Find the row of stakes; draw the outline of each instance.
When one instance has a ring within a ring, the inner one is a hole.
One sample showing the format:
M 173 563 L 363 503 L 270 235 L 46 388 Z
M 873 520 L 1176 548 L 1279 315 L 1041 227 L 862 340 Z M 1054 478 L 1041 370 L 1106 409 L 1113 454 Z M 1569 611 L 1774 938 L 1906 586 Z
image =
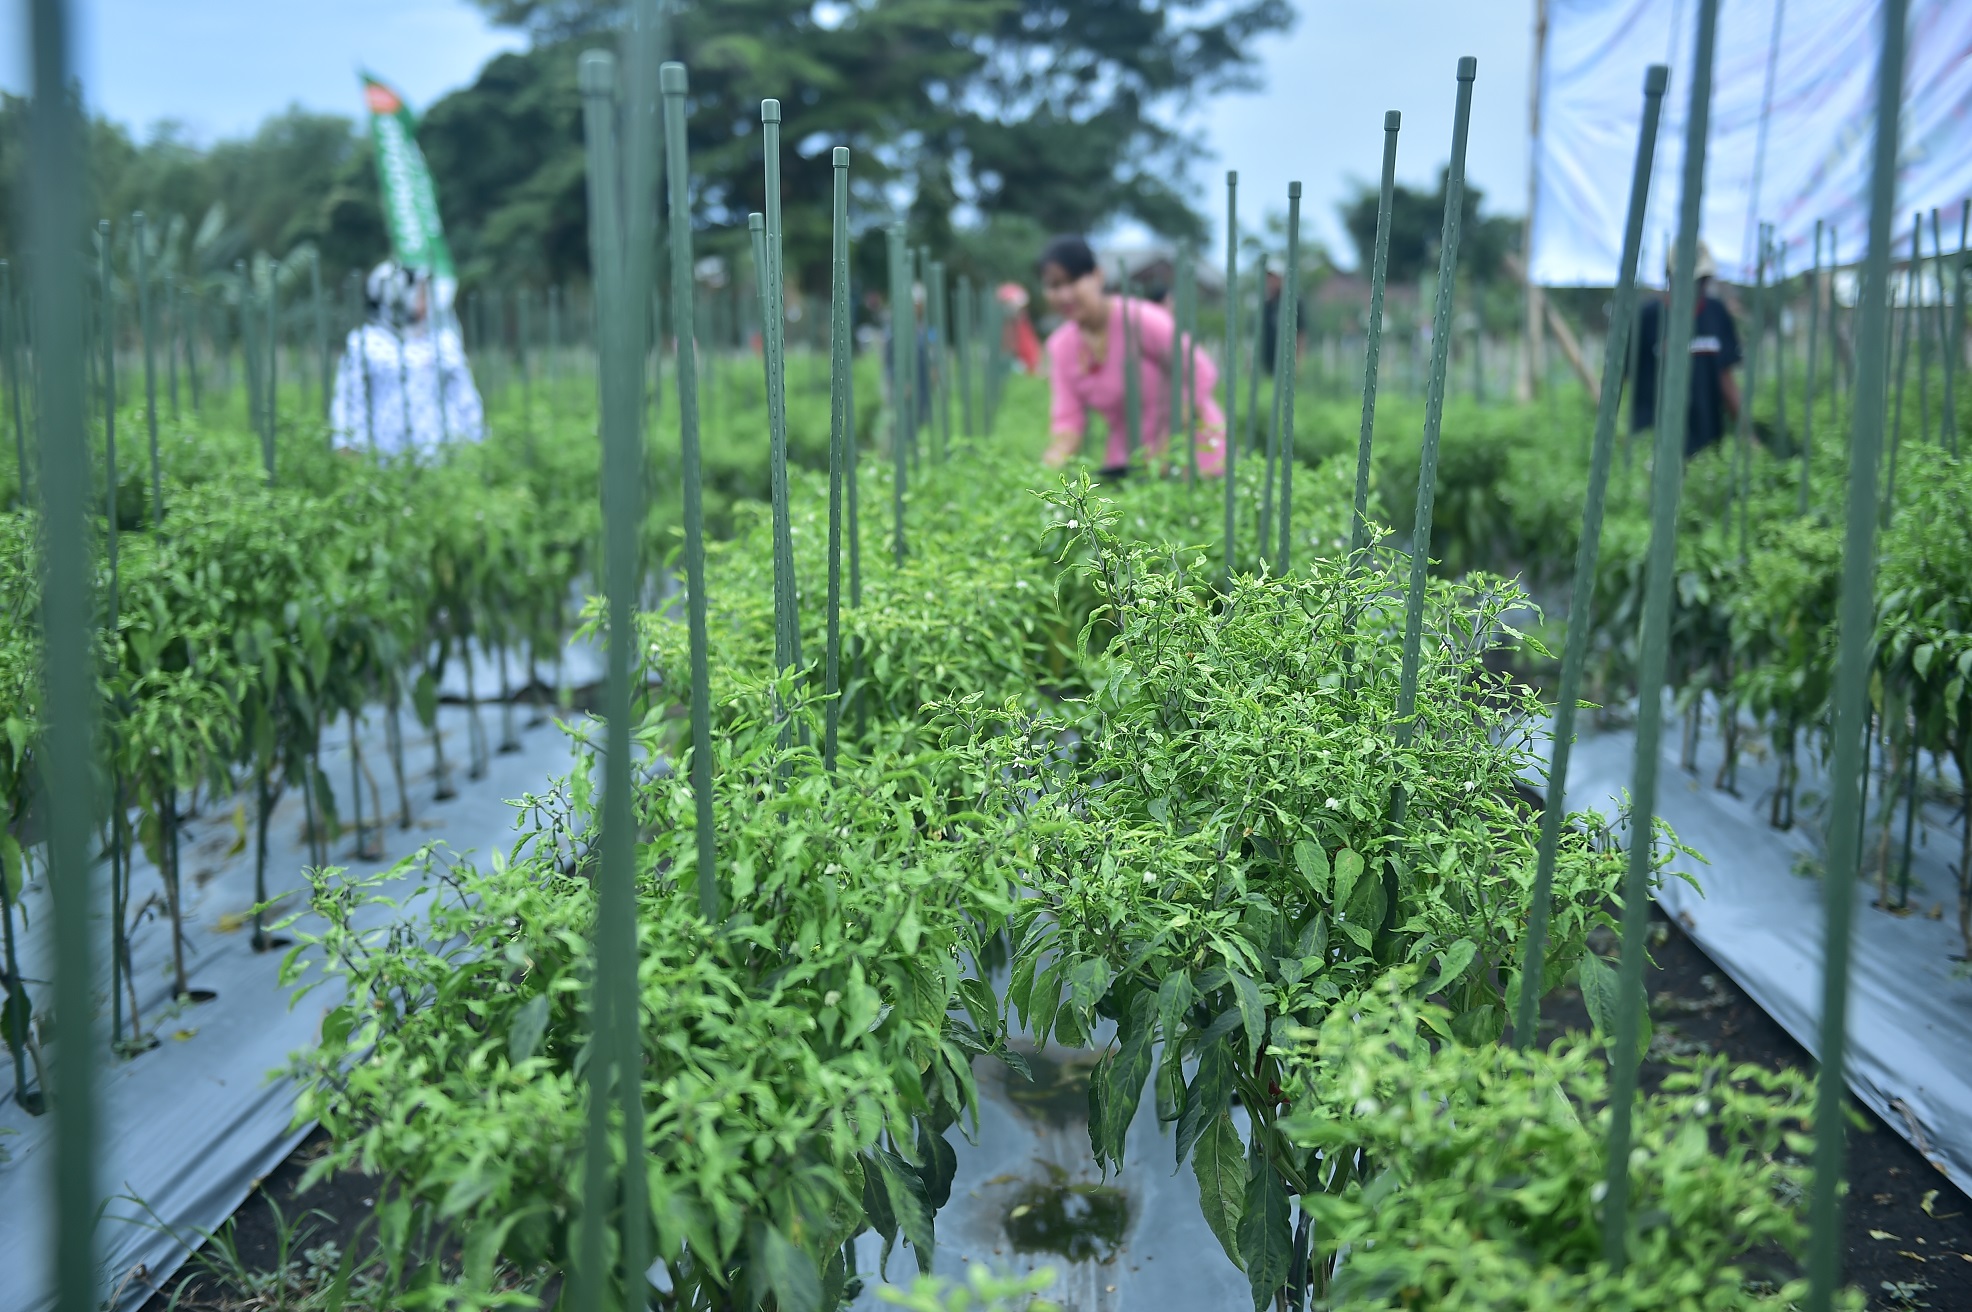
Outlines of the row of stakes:
M 600 305 L 607 611 L 612 635 L 633 633 L 643 368 L 652 208 L 661 121 L 671 270 L 693 268 L 684 66 L 660 64 L 657 0 L 637 0 L 620 95 L 614 57 L 595 51 L 581 57 L 594 261 Z M 1843 1130 L 1840 1112 L 1852 897 L 1848 880 L 1856 848 L 1879 462 L 1884 428 L 1888 266 L 1906 0 L 1888 0 L 1883 9 L 1868 251 L 1864 267 L 1842 587 L 1824 992 L 1812 1214 L 1811 1310 L 1827 1310 L 1836 1287 Z M 43 614 L 49 723 L 44 762 L 56 955 L 55 1004 L 64 1016 L 91 1014 L 89 839 L 99 808 L 92 783 L 96 728 L 87 654 L 91 621 L 83 310 L 72 270 L 43 260 L 32 268 L 39 332 Z M 636 1290 L 650 1259 L 640 1171 L 612 1169 L 614 1133 L 626 1163 L 643 1160 L 638 1081 L 613 1076 L 638 1069 L 633 927 L 629 644 L 613 639 L 609 649 L 595 1015 L 585 1206 L 589 1215 L 620 1220 L 619 1269 L 610 1272 L 603 1225 L 584 1226 L 576 1265 L 578 1307 L 600 1310 L 613 1283 Z M 1625 1259 L 1630 1132 L 1643 994 L 1641 974 L 1676 522 L 1689 359 L 1673 351 L 1656 445 L 1629 863 L 1624 879 L 1622 964 L 1604 1213 L 1605 1257 L 1619 1268 Z M 699 906 L 710 921 L 720 916 L 712 800 L 698 405 L 691 282 L 672 278 L 692 680 L 690 782 L 697 802 Z M 70 10 L 64 0 L 32 0 L 31 236 L 48 249 L 81 225 L 80 125 L 65 88 L 72 70 Z M 62 1312 L 95 1307 L 96 1045 L 68 1042 L 55 1057 L 57 1271 Z M 1422 607 L 1457 258 L 1475 60 L 1460 60 L 1405 624 L 1399 715 L 1415 704 Z M 1645 76 L 1644 111 L 1596 422 L 1574 601 L 1584 611 L 1598 543 L 1654 141 L 1668 71 L 1656 65 Z M 847 150 L 834 152 L 829 595 L 825 695 L 839 694 L 842 511 L 853 434 L 848 372 Z M 775 478 L 777 661 L 791 668 L 792 583 L 787 518 L 783 318 L 763 311 Z M 1695 266 L 1718 1 L 1700 0 L 1675 267 Z M 1352 545 L 1366 543 L 1366 459 L 1371 440 L 1398 117 L 1386 117 Z M 1262 495 L 1262 555 L 1272 571 L 1291 569 L 1293 373 L 1279 371 L 1266 459 L 1280 486 Z M 755 246 L 765 310 L 780 305 L 779 104 L 763 102 L 768 188 Z M 1565 807 L 1557 794 L 1545 809 L 1523 979 L 1539 979 L 1554 856 Z M 1551 787 L 1564 781 L 1584 653 L 1578 627 L 1564 656 Z M 1298 186 L 1292 186 L 1281 343 L 1291 342 L 1298 269 Z M 1226 326 L 1228 432 L 1237 392 L 1236 311 Z M 1670 322 L 1689 320 L 1696 290 L 1688 274 L 1674 282 Z M 1533 1041 L 1538 1000 L 1523 988 L 1513 1041 Z M 893 446 L 900 552 L 906 455 L 900 438 Z M 1229 177 L 1227 270 L 1235 275 L 1236 180 Z M 907 386 L 896 388 L 897 433 L 914 427 Z M 1227 559 L 1232 561 L 1237 509 L 1227 477 Z M 1404 814 L 1401 794 L 1391 799 L 1393 824 Z

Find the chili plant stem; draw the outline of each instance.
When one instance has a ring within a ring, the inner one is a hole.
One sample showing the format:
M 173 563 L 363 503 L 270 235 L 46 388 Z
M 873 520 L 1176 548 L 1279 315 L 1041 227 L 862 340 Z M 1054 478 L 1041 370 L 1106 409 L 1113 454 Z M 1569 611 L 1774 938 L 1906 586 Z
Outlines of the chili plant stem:
M 1689 419 L 1691 356 L 1680 344 L 1694 317 L 1697 288 L 1695 269 L 1709 119 L 1718 0 L 1701 0 L 1688 112 L 1677 244 L 1668 323 L 1676 327 L 1680 347 L 1666 351 L 1666 408 L 1659 411 L 1653 467 L 1652 526 L 1648 558 L 1638 681 L 1638 706 L 1628 862 L 1622 895 L 1622 938 L 1604 1204 L 1604 1258 L 1619 1271 L 1627 1258 L 1630 1147 L 1643 1006 L 1644 943 L 1654 848 L 1654 818 L 1663 709 L 1661 693 L 1668 653 L 1678 505 L 1682 487 L 1684 441 Z
M 1401 124 L 1400 111 L 1390 110 L 1384 115 L 1384 142 L 1376 228 L 1373 248 L 1368 319 L 1365 338 L 1365 361 L 1350 547 L 1352 556 L 1365 548 L 1368 540 L 1367 504 L 1371 467 L 1373 430 L 1377 392 L 1397 149 Z
M 1581 535 L 1568 614 L 1571 618 L 1560 677 L 1551 756 L 1514 1029 L 1514 1045 L 1525 1050 L 1536 1038 L 1554 867 L 1566 817 L 1565 792 L 1583 669 L 1589 644 L 1588 616 L 1592 598 L 1601 527 L 1629 337 L 1635 313 L 1636 277 L 1648 201 L 1651 170 L 1668 70 L 1663 64 L 1648 67 L 1644 81 L 1644 104 L 1617 283 L 1612 303 Z
M 664 106 L 673 329 L 676 346 L 688 620 L 690 650 L 692 751 L 689 775 L 696 803 L 697 875 L 700 913 L 708 920 L 718 920 L 719 910 L 712 800 L 712 759 L 698 393 L 694 338 L 693 265 L 686 124 L 687 71 L 683 64 L 667 61 L 660 70 Z
M 1839 1277 L 1842 1172 L 1845 1150 L 1842 1104 L 1855 867 L 1862 820 L 1858 784 L 1862 769 L 1873 638 L 1877 474 L 1884 420 L 1886 304 L 1905 37 L 1905 0 L 1886 0 L 1883 11 L 1869 225 L 1858 316 L 1858 376 L 1852 400 L 1852 433 L 1843 570 L 1840 596 L 1828 863 L 1825 871 L 1826 937 L 1816 1090 L 1814 1180 L 1810 1203 L 1809 1312 L 1828 1312 Z

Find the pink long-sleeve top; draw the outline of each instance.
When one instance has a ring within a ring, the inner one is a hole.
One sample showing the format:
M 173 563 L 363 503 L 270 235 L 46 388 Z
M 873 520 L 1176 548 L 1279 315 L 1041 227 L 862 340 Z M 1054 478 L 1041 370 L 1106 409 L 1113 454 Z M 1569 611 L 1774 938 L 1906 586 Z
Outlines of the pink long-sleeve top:
M 1089 410 L 1102 414 L 1109 425 L 1106 467 L 1121 467 L 1127 460 L 1124 378 L 1124 313 L 1129 313 L 1138 354 L 1140 413 L 1144 430 L 1138 448 L 1158 455 L 1167 450 L 1173 392 L 1181 385 L 1184 349 L 1173 345 L 1176 334 L 1173 316 L 1157 304 L 1111 295 L 1109 325 L 1103 360 L 1094 360 L 1080 326 L 1071 320 L 1059 325 L 1047 338 L 1052 388 L 1051 429 L 1056 435 L 1085 435 Z M 1218 376 L 1215 363 L 1193 338 L 1190 342 L 1196 410 L 1199 471 L 1216 476 L 1223 472 L 1224 416 L 1212 393 Z

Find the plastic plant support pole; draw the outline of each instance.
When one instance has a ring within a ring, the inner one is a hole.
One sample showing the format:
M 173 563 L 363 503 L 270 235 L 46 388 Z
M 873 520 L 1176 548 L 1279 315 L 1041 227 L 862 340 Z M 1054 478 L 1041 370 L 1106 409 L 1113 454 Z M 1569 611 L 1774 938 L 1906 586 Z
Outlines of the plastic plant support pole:
M 1884 422 L 1886 305 L 1905 38 L 1906 0 L 1886 0 L 1883 9 L 1868 238 L 1859 298 L 1856 389 L 1852 399 L 1852 432 L 1843 569 L 1838 609 L 1838 652 L 1835 678 L 1828 859 L 1823 881 L 1826 898 L 1826 937 L 1816 1085 L 1814 1179 L 1810 1199 L 1809 1312 L 1829 1312 L 1838 1286 L 1841 1243 L 1841 1184 L 1845 1152 L 1845 1130 L 1841 1105 L 1845 1093 L 1844 1062 L 1856 862 L 1863 820 L 1859 784 L 1863 772 L 1873 640 L 1877 476 Z
M 631 675 L 639 586 L 638 549 L 642 488 L 638 434 L 645 368 L 639 347 L 646 288 L 626 284 L 621 157 L 615 130 L 614 59 L 607 52 L 591 51 L 580 57 L 594 272 L 600 308 L 605 592 L 609 635 L 605 681 L 605 758 L 595 942 L 596 964 L 591 1011 L 598 1059 L 591 1062 L 582 1246 L 576 1284 L 577 1306 L 595 1312 L 612 1302 L 605 1270 L 605 1225 L 613 1185 L 622 1207 L 620 1238 L 625 1298 L 643 1282 L 647 1239 L 639 1016 L 636 950 L 635 845 L 631 760 Z M 609 1121 L 612 1081 L 619 1107 L 624 1168 L 614 1181 Z M 645 93 L 629 89 L 633 102 Z
M 148 259 L 146 222 L 142 211 L 132 215 L 132 229 L 145 384 L 147 421 L 152 490 L 151 515 L 153 522 L 160 521 L 163 515 L 162 485 L 158 430 L 156 362 Z
M 29 179 L 25 200 L 30 249 L 51 253 L 30 263 L 30 293 L 36 313 L 35 337 L 44 545 L 38 556 L 41 580 L 45 687 L 50 723 L 62 729 L 46 734 L 40 756 L 47 839 L 47 873 L 53 901 L 54 1007 L 80 1031 L 53 1052 L 55 1266 L 58 1312 L 93 1312 L 100 1302 L 95 1251 L 97 1195 L 97 1045 L 93 1036 L 93 890 L 90 843 L 95 826 L 96 694 L 92 648 L 91 550 L 85 519 L 89 480 L 83 375 L 83 289 L 76 262 L 52 255 L 69 248 L 82 224 L 81 195 L 85 140 L 72 97 L 68 5 L 61 0 L 32 0 L 29 12 L 32 82 L 28 129 Z
M 847 359 L 843 397 L 845 440 L 845 473 L 847 500 L 849 603 L 852 609 L 859 608 L 861 599 L 861 572 L 859 492 L 859 447 L 857 435 L 855 403 L 855 351 L 852 308 L 851 328 L 846 336 L 844 348 Z M 853 241 L 845 236 L 845 242 L 851 253 L 848 257 L 853 270 Z M 853 284 L 848 287 L 849 298 L 853 308 L 854 290 Z
M 1395 710 L 1398 748 L 1409 748 L 1413 735 L 1422 642 L 1423 616 L 1449 346 L 1453 295 L 1461 230 L 1465 161 L 1476 60 L 1469 56 L 1459 59 L 1452 150 L 1445 186 L 1445 203 L 1433 319 L 1434 331 L 1412 542 L 1398 698 Z M 1391 830 L 1399 829 L 1407 812 L 1407 799 L 1401 787 L 1392 789 Z M 1385 867 L 1387 917 L 1396 905 L 1395 870 Z
M 109 632 L 115 633 L 118 620 L 117 602 L 119 545 L 118 500 L 119 465 L 116 447 L 116 412 L 118 397 L 115 367 L 114 344 L 116 315 L 111 250 L 111 225 L 106 219 L 97 224 L 100 309 L 100 373 L 104 427 L 106 558 L 108 573 L 107 615 Z M 112 827 L 112 842 L 118 832 Z M 118 859 L 113 849 L 112 860 Z
M 1195 485 L 1198 477 L 1197 444 L 1196 355 L 1197 341 L 1196 278 L 1192 270 L 1190 254 L 1186 252 L 1183 258 L 1177 301 L 1181 311 L 1181 322 L 1177 336 L 1182 359 L 1182 434 L 1185 440 L 1187 485 Z
M 1662 692 L 1668 655 L 1678 504 L 1682 488 L 1692 359 L 1686 350 L 1667 351 L 1667 408 L 1659 414 L 1653 467 L 1652 526 L 1648 558 L 1638 678 L 1638 706 L 1627 869 L 1623 886 L 1622 942 L 1605 1180 L 1603 1252 L 1612 1269 L 1621 1270 L 1626 1263 L 1629 1216 L 1629 1163 L 1643 1005 L 1643 975 L 1663 708 Z M 1718 0 L 1700 0 L 1683 159 L 1684 163 L 1669 323 L 1688 326 L 1694 319 L 1697 289 L 1695 268 L 1710 111 Z
M 1258 561 L 1263 569 L 1267 567 L 1273 541 L 1272 527 L 1282 392 L 1283 359 L 1280 332 L 1280 311 L 1277 305 L 1274 318 L 1275 338 L 1271 370 L 1271 395 L 1269 427 L 1266 435 L 1265 458 L 1259 518 L 1259 538 Z M 1263 280 L 1261 299 L 1262 333 L 1265 319 L 1265 293 Z
M 847 398 L 851 370 L 848 241 L 848 192 L 849 148 L 835 147 L 832 153 L 832 218 L 830 326 L 830 390 L 829 507 L 825 673 L 826 702 L 823 753 L 825 769 L 833 773 L 837 758 L 840 682 L 840 624 L 843 497 L 848 445 L 854 438 L 847 428 Z
M 1644 76 L 1644 103 L 1617 283 L 1612 301 L 1581 535 L 1579 541 L 1569 615 L 1586 615 L 1590 613 L 1604 507 L 1630 334 L 1635 319 L 1636 281 L 1662 105 L 1669 74 L 1665 65 L 1651 65 Z M 1566 783 L 1589 635 L 1587 624 L 1570 625 L 1557 697 L 1548 789 L 1543 812 L 1513 1038 L 1515 1047 L 1526 1050 L 1536 1037 L 1553 879 L 1561 832 L 1566 824 Z
M 29 504 L 32 490 L 27 451 L 26 429 L 21 388 L 21 375 L 16 341 L 18 314 L 12 290 L 11 269 L 7 261 L 0 261 L 0 354 L 4 355 L 5 378 L 10 399 L 15 438 L 17 466 L 17 500 L 23 508 Z
M 1839 408 L 1837 403 L 1843 389 L 1843 361 L 1840 336 L 1840 306 L 1835 282 L 1840 269 L 1839 246 L 1839 225 L 1831 221 L 1829 228 L 1829 263 L 1827 285 L 1828 336 L 1830 356 L 1830 419 L 1839 423 Z
M 1367 505 L 1371 468 L 1373 429 L 1377 394 L 1392 209 L 1394 200 L 1394 177 L 1401 122 L 1401 112 L 1392 109 L 1384 114 L 1384 139 L 1378 209 L 1372 257 L 1369 310 L 1365 336 L 1365 360 L 1350 546 L 1352 556 L 1365 548 L 1368 541 Z
M 1764 343 L 1767 308 L 1768 231 L 1765 224 L 1759 224 L 1753 307 L 1753 328 L 1746 360 L 1746 381 L 1737 428 L 1737 446 L 1734 476 L 1739 525 L 1739 561 L 1743 566 L 1750 554 L 1750 517 L 1753 403 L 1758 393 L 1758 368 Z
M 1917 320 L 1917 304 L 1920 293 L 1919 262 L 1917 256 L 1921 234 L 1921 220 L 1913 224 L 1912 254 L 1907 271 L 1906 302 L 1902 313 L 1895 364 L 1895 390 L 1889 456 L 1881 518 L 1886 527 L 1894 510 L 1895 494 L 1910 343 Z
M 905 314 L 908 327 L 907 375 L 909 380 L 906 394 L 909 400 L 907 456 L 913 473 L 918 469 L 930 416 L 930 402 L 925 321 L 920 316 L 916 296 L 928 283 L 928 253 L 921 247 L 914 249 L 906 245 L 903 256 L 906 288 Z
M 1124 291 L 1120 295 L 1122 330 L 1122 360 L 1126 464 L 1135 466 L 1144 447 L 1143 416 L 1140 369 L 1141 364 L 1138 340 L 1140 327 L 1134 301 L 1128 294 L 1128 279 L 1126 274 Z
M 1237 445 L 1236 439 L 1238 367 L 1238 272 L 1237 171 L 1228 170 L 1226 176 L 1225 322 L 1222 375 L 1224 390 L 1223 478 L 1224 482 L 1224 573 L 1228 585 L 1236 572 L 1237 504 L 1236 497 Z
M 935 442 L 934 462 L 944 464 L 950 445 L 950 410 L 951 406 L 949 324 L 945 267 L 942 261 L 931 261 L 928 266 L 927 311 L 930 341 L 928 350 L 931 372 L 930 388 L 935 412 L 932 436 Z
M 1808 286 L 1810 304 L 1808 349 L 1805 375 L 1804 413 L 1797 515 L 1806 516 L 1810 508 L 1814 413 L 1817 384 L 1818 359 L 1823 279 L 1822 250 L 1825 222 L 1817 219 L 1814 232 L 1814 260 Z
M 654 238 L 656 190 L 662 150 L 657 66 L 664 56 L 663 0 L 632 0 L 631 21 L 623 33 L 623 94 L 621 102 L 624 202 L 624 286 L 640 289 L 629 315 L 633 322 L 638 381 L 636 427 L 641 451 L 653 389 L 652 345 L 657 319 L 653 275 L 656 262 Z M 496 317 L 497 331 L 504 337 L 505 315 Z
M 969 275 L 960 275 L 956 285 L 957 307 L 954 322 L 954 343 L 957 359 L 956 373 L 960 396 L 961 436 L 969 441 L 977 435 L 975 420 L 973 380 L 973 356 L 975 344 L 976 308 L 973 286 Z
M 757 296 L 762 314 L 762 358 L 764 395 L 770 418 L 769 476 L 770 480 L 772 584 L 776 673 L 786 670 L 791 663 L 787 632 L 788 619 L 781 554 L 780 529 L 784 509 L 778 465 L 775 458 L 779 451 L 772 424 L 777 389 L 771 338 L 771 295 L 768 289 L 770 260 L 764 213 L 754 210 L 747 217 Z
M 688 621 L 690 650 L 692 751 L 689 774 L 696 805 L 697 877 L 700 914 L 714 922 L 720 915 L 715 859 L 715 838 L 712 801 L 712 759 L 698 389 L 694 342 L 693 261 L 686 125 L 687 72 L 683 64 L 668 61 L 659 69 L 664 108 L 673 336 L 676 347 Z
M 1259 256 L 1256 268 L 1254 323 L 1246 399 L 1247 403 L 1244 442 L 1248 455 L 1259 454 L 1257 427 L 1257 417 L 1261 363 L 1264 352 L 1265 326 L 1265 289 L 1267 270 L 1267 259 L 1263 250 Z
M 1939 342 L 1943 368 L 1943 388 L 1940 418 L 1940 445 L 1957 454 L 1954 389 L 1955 362 L 1952 346 L 1953 336 L 1949 329 L 1947 316 L 1950 293 L 1947 286 L 1945 252 L 1942 244 L 1939 212 L 1934 206 L 1930 215 L 1939 301 L 1937 314 Z
M 172 419 L 176 421 L 180 414 L 178 353 L 178 334 L 181 328 L 179 287 L 174 275 L 166 273 L 163 290 L 165 327 L 164 334 L 164 351 L 167 392 Z
M 1928 384 L 1931 358 L 1931 325 L 1933 318 L 1922 305 L 1922 246 L 1923 216 L 1921 210 L 1914 213 L 1913 260 L 1919 265 L 1918 284 L 1919 288 L 1918 301 L 1913 310 L 1917 318 L 1918 352 L 1917 384 L 1918 400 L 1918 433 L 1921 439 L 1928 441 L 1932 431 L 1930 427 L 1930 393 Z
M 329 413 L 333 383 L 333 359 L 330 351 L 326 304 L 323 297 L 321 279 L 321 258 L 318 250 L 310 261 L 311 316 L 316 348 L 322 409 L 325 416 Z M 359 829 L 359 847 L 362 840 Z
M 1284 575 L 1291 569 L 1293 513 L 1292 506 L 1292 468 L 1294 461 L 1294 410 L 1297 379 L 1298 292 L 1300 265 L 1299 221 L 1302 186 L 1299 181 L 1289 181 L 1288 188 L 1287 255 L 1285 279 L 1282 293 L 1280 334 L 1285 367 L 1280 408 L 1280 436 L 1278 442 L 1280 467 L 1279 538 L 1277 571 Z
M 910 290 L 904 228 L 897 224 L 888 230 L 890 266 L 892 336 L 892 376 L 893 550 L 895 563 L 900 569 L 907 553 L 904 516 L 908 474 L 905 449 L 910 441 L 910 382 L 913 355 L 908 308 Z
M 1776 424 L 1782 446 L 1790 445 L 1790 432 L 1787 420 L 1785 371 L 1787 359 L 1787 345 L 1784 326 L 1786 308 L 1783 302 L 1774 316 L 1774 348 Z M 1775 297 L 1784 302 L 1787 282 L 1787 252 L 1785 243 L 1777 243 L 1775 249 Z
M 770 463 L 777 643 L 777 674 L 800 664 L 787 465 L 787 433 L 784 290 L 780 254 L 782 246 L 780 152 L 781 105 L 777 99 L 765 99 L 760 108 L 763 133 L 765 201 L 763 307 L 763 353 L 766 363 L 770 441 Z
M 268 272 L 265 395 L 264 413 L 267 435 L 265 439 L 272 463 L 272 453 L 276 451 L 278 408 L 279 318 L 279 297 L 278 280 L 282 265 L 277 261 L 269 261 Z M 440 412 L 443 416 L 442 394 Z

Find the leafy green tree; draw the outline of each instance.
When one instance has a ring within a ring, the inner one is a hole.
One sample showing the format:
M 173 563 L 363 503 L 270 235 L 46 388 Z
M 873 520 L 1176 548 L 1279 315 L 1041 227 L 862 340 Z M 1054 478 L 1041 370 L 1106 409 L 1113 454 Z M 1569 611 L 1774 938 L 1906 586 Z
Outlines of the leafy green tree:
M 1430 192 L 1399 185 L 1393 189 L 1387 278 L 1393 283 L 1414 283 L 1422 274 L 1435 272 L 1442 232 L 1448 169 L 1441 169 L 1436 187 Z M 1480 214 L 1485 192 L 1468 181 L 1463 191 L 1460 246 L 1460 278 L 1490 285 L 1506 273 L 1505 256 L 1518 249 L 1521 221 L 1518 217 Z M 1354 197 L 1340 207 L 1340 217 L 1356 249 L 1360 270 L 1369 270 L 1374 246 L 1379 199 L 1376 187 L 1359 185 Z

